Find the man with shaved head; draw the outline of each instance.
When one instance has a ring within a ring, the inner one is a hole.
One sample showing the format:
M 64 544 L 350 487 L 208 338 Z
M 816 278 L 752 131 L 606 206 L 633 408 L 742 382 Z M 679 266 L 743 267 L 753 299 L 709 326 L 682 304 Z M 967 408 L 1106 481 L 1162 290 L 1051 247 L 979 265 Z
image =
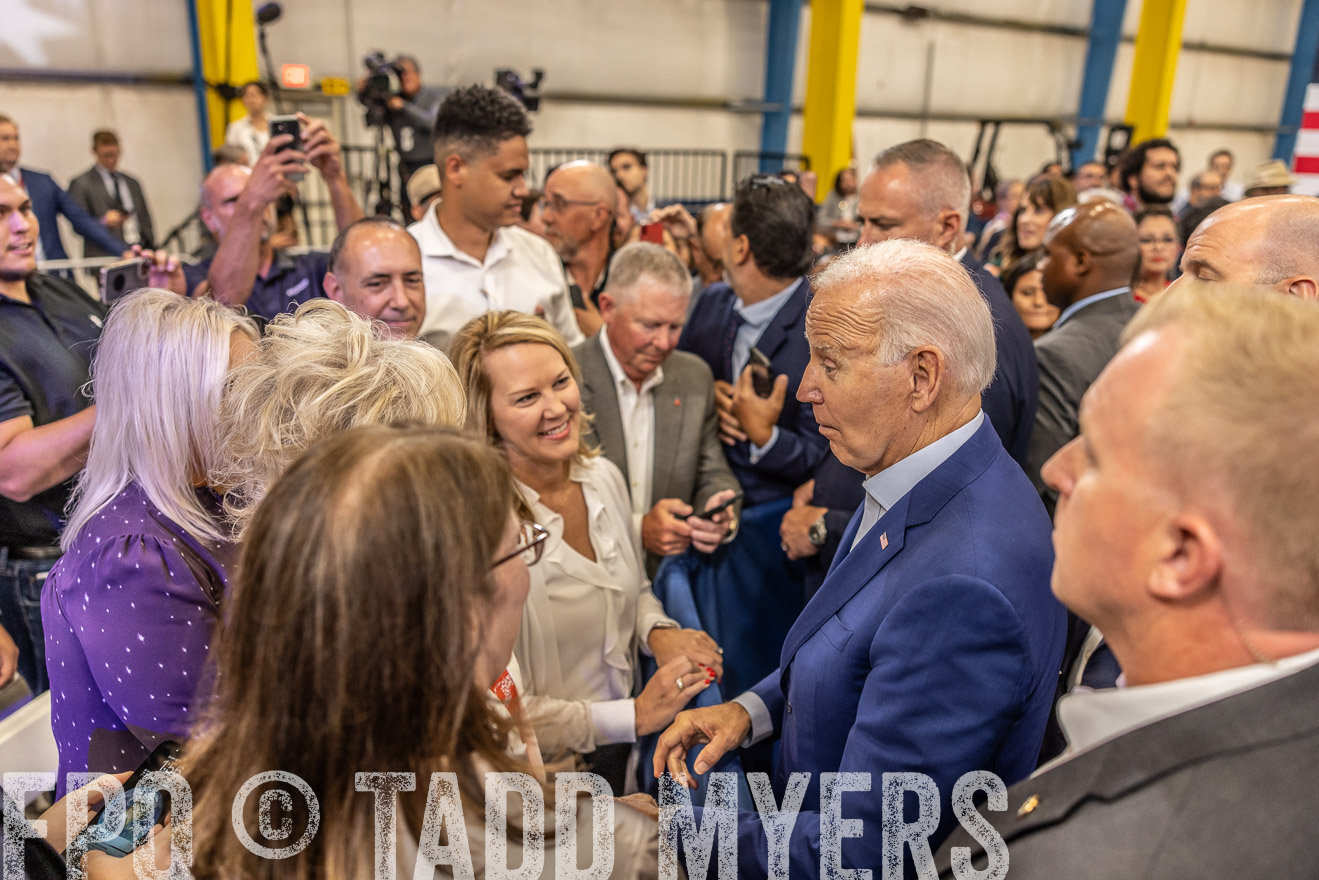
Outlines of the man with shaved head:
M 1205 219 L 1189 238 L 1181 263 L 1183 277 L 1209 282 L 1227 282 L 1266 287 L 1309 300 L 1319 299 L 1319 198 L 1299 195 L 1272 195 L 1251 198 L 1224 206 Z
M 600 326 L 598 296 L 605 286 L 612 247 L 611 232 L 613 227 L 616 186 L 608 170 L 602 166 L 586 161 L 573 161 L 557 167 L 547 178 L 542 203 L 542 217 L 545 227 L 544 236 L 554 247 L 564 265 L 570 285 L 570 293 L 578 323 L 584 335 L 593 336 Z
M 1079 205 L 1061 212 L 1051 223 L 1045 237 L 1046 257 L 1040 262 L 1046 298 L 1062 311 L 1052 330 L 1035 342 L 1040 378 L 1039 400 L 1031 442 L 1028 471 L 1050 508 L 1057 495 L 1040 480 L 1042 464 L 1079 433 L 1078 412 L 1082 395 L 1117 351 L 1122 330 L 1139 307 L 1131 295 L 1130 283 L 1140 258 L 1136 224 L 1129 213 L 1112 203 L 1101 201 Z

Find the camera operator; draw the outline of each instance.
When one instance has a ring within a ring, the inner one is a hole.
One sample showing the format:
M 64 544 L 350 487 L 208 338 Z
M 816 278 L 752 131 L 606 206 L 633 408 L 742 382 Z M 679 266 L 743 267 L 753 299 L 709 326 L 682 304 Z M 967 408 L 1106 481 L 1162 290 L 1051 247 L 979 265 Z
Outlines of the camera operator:
M 418 168 L 434 162 L 432 131 L 440 103 L 449 88 L 422 86 L 418 62 L 414 56 L 401 55 L 386 65 L 378 55 L 368 57 L 365 62 L 373 75 L 358 83 L 359 100 L 368 108 L 368 124 L 386 124 L 391 129 L 399 158 L 399 180 L 405 183 Z M 372 94 L 373 80 L 385 72 L 382 68 L 392 69 L 398 78 L 398 90 L 384 98 L 384 119 L 372 116 L 373 102 L 379 98 Z M 411 216 L 411 204 L 405 188 L 400 186 L 404 217 Z

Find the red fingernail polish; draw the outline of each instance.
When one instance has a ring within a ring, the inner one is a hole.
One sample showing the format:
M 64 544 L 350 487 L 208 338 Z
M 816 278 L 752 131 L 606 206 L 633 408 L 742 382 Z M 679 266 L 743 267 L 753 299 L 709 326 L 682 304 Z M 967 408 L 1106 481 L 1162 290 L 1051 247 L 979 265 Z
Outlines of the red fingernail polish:
M 713 682 L 715 678 L 711 677 L 706 679 L 706 683 L 709 684 Z

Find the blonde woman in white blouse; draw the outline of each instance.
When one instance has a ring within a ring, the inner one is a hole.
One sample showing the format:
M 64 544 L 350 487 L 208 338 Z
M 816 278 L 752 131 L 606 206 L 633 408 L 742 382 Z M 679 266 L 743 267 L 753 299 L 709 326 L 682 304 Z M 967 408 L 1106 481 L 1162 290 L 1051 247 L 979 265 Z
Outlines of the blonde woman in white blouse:
M 487 436 L 505 451 L 529 516 L 549 531 L 542 562 L 536 567 L 515 653 L 529 696 L 527 709 L 537 723 L 537 734 L 548 758 L 557 746 L 586 754 L 592 769 L 610 778 L 609 768 L 599 766 L 608 752 L 611 765 L 620 753 L 600 747 L 634 742 L 637 737 L 663 729 L 683 706 L 722 674 L 721 649 L 706 632 L 680 628 L 665 615 L 647 582 L 623 476 L 614 464 L 583 445 L 577 365 L 561 335 L 543 319 L 516 312 L 490 312 L 469 322 L 454 338 L 449 353 L 468 393 L 468 426 Z M 631 696 L 637 676 L 637 651 L 653 655 L 660 668 L 634 701 Z

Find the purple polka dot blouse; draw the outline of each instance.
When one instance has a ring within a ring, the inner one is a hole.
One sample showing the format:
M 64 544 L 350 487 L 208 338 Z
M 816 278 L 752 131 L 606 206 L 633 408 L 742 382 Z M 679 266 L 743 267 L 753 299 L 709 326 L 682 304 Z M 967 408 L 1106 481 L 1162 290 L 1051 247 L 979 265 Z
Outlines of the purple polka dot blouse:
M 131 484 L 86 522 L 68 551 L 51 570 L 41 598 L 52 706 L 52 724 L 59 751 L 59 794 L 66 792 L 67 772 L 119 772 L 136 768 L 160 740 L 185 740 L 200 706 L 211 691 L 207 662 L 212 635 L 220 618 L 219 603 L 227 587 L 227 571 L 236 561 L 236 547 L 230 543 L 200 542 L 159 511 L 137 484 Z M 198 491 L 206 507 L 218 517 L 219 501 L 208 489 Z

